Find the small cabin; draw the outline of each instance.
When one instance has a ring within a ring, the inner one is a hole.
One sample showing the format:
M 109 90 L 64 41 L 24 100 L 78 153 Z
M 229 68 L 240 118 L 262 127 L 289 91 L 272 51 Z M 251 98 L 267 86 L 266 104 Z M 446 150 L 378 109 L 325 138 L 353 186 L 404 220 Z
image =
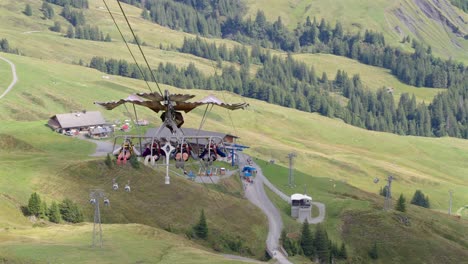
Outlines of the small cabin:
M 69 113 L 63 114 L 57 114 L 51 117 L 48 122 L 48 126 L 57 132 L 66 134 L 65 133 L 69 131 L 89 131 L 90 127 L 104 126 L 106 125 L 106 121 L 100 112 L 96 111 L 85 111 L 80 112 Z
M 312 198 L 309 196 L 303 194 L 299 194 L 297 193 L 292 195 L 291 196 L 291 217 L 295 218 L 300 222 L 304 222 L 306 218 L 309 222 L 311 218 L 311 204 Z

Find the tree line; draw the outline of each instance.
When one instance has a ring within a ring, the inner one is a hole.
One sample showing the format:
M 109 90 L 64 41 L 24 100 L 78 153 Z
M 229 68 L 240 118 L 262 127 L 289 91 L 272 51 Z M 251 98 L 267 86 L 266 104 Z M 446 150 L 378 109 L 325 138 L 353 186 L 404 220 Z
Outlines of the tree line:
M 86 24 L 86 20 L 84 15 L 82 11 L 74 10 L 71 4 L 69 3 L 64 5 L 61 15 L 72 24 L 68 28 L 65 36 L 69 38 L 83 39 L 87 40 L 100 41 L 111 42 L 112 40 L 108 32 L 104 37 L 104 34 L 97 26 L 93 26 Z M 50 30 L 56 31 L 60 31 L 60 24 L 55 24 Z M 74 3 L 80 3 L 79 1 Z M 87 0 L 85 6 L 87 6 Z
M 255 20 L 244 20 L 240 17 L 230 18 L 222 24 L 223 37 L 249 43 L 259 43 L 264 47 L 280 49 L 287 51 L 293 51 L 329 53 L 354 59 L 366 64 L 390 69 L 395 76 L 403 82 L 410 85 L 443 88 L 454 86 L 466 81 L 467 69 L 462 63 L 457 63 L 450 60 L 444 60 L 434 57 L 430 47 L 426 48 L 414 39 L 412 46 L 415 52 L 409 53 L 385 44 L 384 36 L 380 33 L 366 30 L 364 34 L 359 32 L 355 34 L 344 33 L 341 23 L 337 22 L 334 27 L 323 19 L 319 23 L 314 17 L 313 21 L 308 17 L 304 23 L 298 25 L 292 32 L 283 24 L 280 17 L 273 23 L 267 21 L 263 11 L 258 11 Z
M 207 36 L 221 36 L 221 21 L 227 17 L 232 17 L 236 14 L 242 14 L 245 10 L 244 4 L 239 0 L 201 0 L 197 1 L 187 0 L 177 0 L 173 1 L 165 0 L 147 0 L 143 6 L 142 16 L 147 19 L 159 24 L 173 29 L 180 30 L 191 33 L 200 34 Z M 128 0 L 123 2 L 141 6 L 141 1 Z
M 145 2 L 144 9 L 142 13 L 143 17 L 161 25 L 175 29 L 206 36 L 219 36 L 250 44 L 258 44 L 267 48 L 272 48 L 295 52 L 314 52 L 329 53 L 354 59 L 366 64 L 390 69 L 395 76 L 403 82 L 410 85 L 443 88 L 455 86 L 466 81 L 467 69 L 463 64 L 448 60 L 442 60 L 433 56 L 430 46 L 426 48 L 421 44 L 413 40 L 414 53 L 410 53 L 386 45 L 383 34 L 366 30 L 364 34 L 360 32 L 355 34 L 345 33 L 341 24 L 337 22 L 333 28 L 329 22 L 322 19 L 319 23 L 315 18 L 311 20 L 309 16 L 304 23 L 300 24 L 293 30 L 289 30 L 282 22 L 281 17 L 272 23 L 267 20 L 263 11 L 258 11 L 254 20 L 250 18 L 243 19 L 242 15 L 245 7 L 237 1 L 199 1 L 182 0 L 172 1 L 167 0 L 161 1 L 150 0 Z M 128 1 L 132 3 L 136 4 L 136 1 Z
M 366 89 L 358 75 L 349 77 L 346 72 L 338 70 L 334 81 L 329 80 L 325 72 L 318 78 L 313 67 L 309 67 L 304 63 L 293 59 L 291 55 L 284 58 L 276 56 L 257 48 L 252 48 L 250 55 L 250 61 L 255 61 L 262 65 L 253 78 L 250 74 L 249 63 L 241 64 L 239 70 L 232 65 L 221 68 L 221 72 L 207 78 L 192 62 L 187 67 L 179 68 L 171 63 L 160 63 L 154 72 L 158 82 L 189 89 L 193 88 L 215 90 L 227 90 L 241 95 L 308 112 L 317 112 L 325 116 L 339 118 L 350 124 L 371 130 L 389 132 L 404 135 L 413 135 L 430 137 L 434 136 L 438 137 L 445 136 L 468 138 L 468 90 L 462 87 L 453 87 L 447 92 L 438 94 L 429 105 L 422 103 L 417 104 L 415 96 L 405 93 L 400 96 L 399 102 L 395 103 L 394 96 L 388 89 L 382 88 L 375 92 Z M 89 67 L 111 74 L 133 78 L 150 80 L 150 72 L 146 67 L 140 67 L 144 73 L 139 72 L 137 65 L 123 60 L 107 59 L 100 57 L 92 57 Z M 338 94 L 348 99 L 346 105 L 333 98 L 332 94 Z M 237 58 L 245 56 L 246 51 L 240 48 L 238 52 L 230 51 L 228 56 L 236 54 Z
M 89 5 L 88 0 L 44 0 L 47 2 L 64 7 L 68 5 L 76 8 L 84 9 L 88 9 L 89 7 Z
M 466 12 L 468 12 L 468 1 L 466 0 L 450 0 L 451 3 L 455 6 L 456 6 Z
M 302 255 L 308 258 L 312 261 L 320 263 L 336 263 L 337 260 L 346 260 L 348 256 L 345 244 L 343 242 L 340 247 L 329 239 L 327 232 L 320 224 L 318 224 L 314 234 L 310 229 L 307 220 L 303 224 L 300 237 L 296 239 L 289 238 L 284 230 L 282 231 L 280 239 L 282 245 L 288 254 L 289 256 Z
M 323 101 L 315 96 L 308 97 L 310 92 L 304 91 L 298 92 L 307 98 L 309 102 L 309 107 L 299 98 L 293 103 L 286 103 L 280 104 L 306 111 L 317 112 L 328 116 L 341 118 L 347 123 L 371 130 L 390 132 L 402 135 L 412 135 L 429 137 L 434 136 L 438 137 L 445 136 L 468 138 L 468 82 L 452 86 L 447 92 L 438 94 L 428 106 L 424 103 L 417 104 L 415 96 L 405 93 L 400 96 L 398 105 L 396 104 L 391 90 L 383 88 L 375 92 L 365 89 L 358 76 L 349 77 L 344 71 L 338 70 L 335 81 L 329 82 L 326 74 L 322 74 L 322 78 L 318 79 L 313 68 L 309 68 L 302 63 L 298 63 L 289 56 L 286 61 L 271 55 L 268 51 L 264 51 L 257 45 L 252 46 L 250 55 L 245 47 L 237 46 L 230 50 L 227 49 L 225 44 L 218 46 L 208 43 L 197 36 L 197 38 L 185 38 L 182 46 L 178 51 L 214 60 L 224 60 L 239 63 L 248 67 L 250 63 L 264 65 L 257 73 L 256 77 L 279 87 L 295 87 L 290 78 L 295 78 L 302 82 L 315 86 L 320 80 L 325 90 L 340 94 L 349 100 L 345 110 L 336 104 Z M 256 96 L 255 87 L 253 92 L 243 94 L 247 96 L 263 100 L 262 97 Z M 383 36 L 377 37 L 378 41 L 384 41 Z M 271 102 L 278 102 L 274 100 L 267 100 Z M 252 90 L 249 86 L 246 91 Z M 368 38 L 372 38 L 369 34 Z
M 11 47 L 7 39 L 6 38 L 2 38 L 1 40 L 0 38 L 0 51 L 8 53 L 19 54 L 19 53 L 18 49 L 14 48 Z
M 60 223 L 62 220 L 68 222 L 72 223 L 76 223 L 83 222 L 84 218 L 83 214 L 81 210 L 78 205 L 71 200 L 66 198 L 60 203 L 53 201 L 48 208 L 46 201 L 41 199 L 40 195 L 36 193 L 32 193 L 28 201 L 27 210 L 26 214 L 50 221 L 56 223 Z
M 109 34 L 108 32 L 105 37 L 104 34 L 97 26 L 83 25 L 85 26 L 78 26 L 74 27 L 70 25 L 65 36 L 69 38 L 83 39 L 96 41 L 100 41 L 111 42 L 112 40 Z

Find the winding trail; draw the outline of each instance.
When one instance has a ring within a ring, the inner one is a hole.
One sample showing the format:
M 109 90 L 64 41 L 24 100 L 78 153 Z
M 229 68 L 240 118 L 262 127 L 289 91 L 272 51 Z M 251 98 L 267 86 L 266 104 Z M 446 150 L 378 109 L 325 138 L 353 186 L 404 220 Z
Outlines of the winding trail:
M 1 56 L 0 55 L 0 59 L 1 59 L 7 62 L 10 66 L 12 71 L 13 79 L 12 81 L 5 91 L 0 95 L 0 99 L 2 99 L 14 86 L 17 83 L 18 79 L 16 71 L 16 68 L 14 64 L 9 60 Z
M 292 264 L 287 258 L 287 256 L 280 245 L 279 240 L 283 227 L 282 219 L 279 211 L 271 201 L 265 192 L 264 185 L 265 185 L 282 199 L 290 204 L 290 197 L 282 192 L 277 188 L 264 176 L 260 166 L 253 161 L 252 166 L 256 168 L 257 172 L 255 179 L 253 183 L 248 183 L 244 182 L 245 197 L 251 202 L 262 210 L 268 219 L 269 229 L 266 242 L 268 252 L 277 263 L 284 264 Z M 83 135 L 78 138 L 97 144 L 96 152 L 90 156 L 105 156 L 107 153 L 112 152 L 112 143 L 104 141 L 99 141 L 85 138 Z M 319 215 L 308 222 L 311 224 L 316 224 L 325 220 L 325 204 L 317 202 L 312 202 L 313 205 L 319 208 Z M 257 263 L 265 263 L 236 255 L 223 254 L 224 257 L 231 259 Z M 245 154 L 242 160 L 246 160 L 247 156 Z M 227 175 L 223 177 L 228 177 L 231 175 Z
M 269 226 L 269 232 L 267 238 L 267 250 L 279 264 L 288 264 L 292 263 L 287 259 L 287 257 L 279 243 L 279 239 L 283 228 L 283 223 L 278 209 L 273 204 L 265 193 L 264 186 L 265 185 L 282 199 L 290 204 L 290 197 L 282 192 L 265 177 L 260 166 L 253 161 L 251 166 L 256 168 L 257 172 L 254 183 L 249 184 L 245 183 L 245 194 L 246 198 L 262 210 L 267 215 Z M 325 204 L 313 201 L 312 205 L 318 207 L 319 211 L 319 216 L 311 219 L 310 224 L 316 224 L 324 221 L 325 217 Z M 244 160 L 246 160 L 247 156 L 244 156 Z
M 256 163 L 252 163 L 252 166 L 256 168 L 257 172 L 254 182 L 250 184 L 244 183 L 245 195 L 247 199 L 262 210 L 268 218 L 269 230 L 266 242 L 267 246 L 267 250 L 272 257 L 277 260 L 278 263 L 283 264 L 291 264 L 286 255 L 281 250 L 279 242 L 280 235 L 283 228 L 283 224 L 279 210 L 275 207 L 266 194 L 264 188 L 264 184 L 271 185 L 271 184 L 265 177 L 260 167 Z M 281 197 L 287 196 L 279 192 Z

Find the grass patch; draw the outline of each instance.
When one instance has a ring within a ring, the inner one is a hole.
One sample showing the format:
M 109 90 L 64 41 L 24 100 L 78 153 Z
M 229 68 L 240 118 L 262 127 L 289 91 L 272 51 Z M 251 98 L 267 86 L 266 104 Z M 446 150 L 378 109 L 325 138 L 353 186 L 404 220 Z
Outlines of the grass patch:
M 434 211 L 411 205 L 407 205 L 407 212 L 403 213 L 394 211 L 386 212 L 382 210 L 383 197 L 363 192 L 343 183 L 311 176 L 294 171 L 300 182 L 296 181 L 298 188 L 288 188 L 284 183 L 287 178 L 276 176 L 280 173 L 287 172 L 286 168 L 269 164 L 260 160 L 256 162 L 261 166 L 265 176 L 288 194 L 303 193 L 303 186 L 307 184 L 307 192 L 314 200 L 326 204 L 326 216 L 324 224 L 331 240 L 338 243 L 345 242 L 349 255 L 354 262 L 358 260 L 371 261 L 366 254 L 375 241 L 378 245 L 379 255 L 379 263 L 393 263 L 403 261 L 418 263 L 433 261 L 440 262 L 451 262 L 456 263 L 462 261 L 468 253 L 468 236 L 459 232 L 468 227 L 468 221 L 460 220 Z M 286 232 L 292 237 L 300 237 L 301 224 L 290 217 L 290 206 L 276 195 L 267 189 L 267 194 L 273 202 L 280 210 Z M 299 264 L 302 257 L 298 257 Z M 315 225 L 311 225 L 313 231 Z
M 83 225 L 54 225 L 43 228 L 39 228 L 20 230 L 10 230 L 0 234 L 0 255 L 9 262 L 18 263 L 120 263 L 224 263 L 242 263 L 239 261 L 230 260 L 210 252 L 194 243 L 175 235 L 159 229 L 136 224 L 122 225 L 103 225 L 103 248 L 91 248 L 92 223 Z

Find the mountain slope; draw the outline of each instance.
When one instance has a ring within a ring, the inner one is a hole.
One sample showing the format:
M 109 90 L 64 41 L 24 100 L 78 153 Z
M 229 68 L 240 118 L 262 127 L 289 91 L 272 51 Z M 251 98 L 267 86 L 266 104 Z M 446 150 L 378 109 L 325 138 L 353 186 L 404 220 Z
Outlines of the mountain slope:
M 247 152 L 265 159 L 274 158 L 287 165 L 285 153 L 295 149 L 299 155 L 296 167 L 315 176 L 322 176 L 348 181 L 349 184 L 374 192 L 372 180 L 376 177 L 384 177 L 390 173 L 398 175 L 400 187 L 407 196 L 411 196 L 417 188 L 429 194 L 434 208 L 446 208 L 447 190 L 453 189 L 458 193 L 460 200 L 454 201 L 454 208 L 463 206 L 468 193 L 464 191 L 467 187 L 467 169 L 464 163 L 468 157 L 468 146 L 466 140 L 451 138 L 431 138 L 404 136 L 369 131 L 350 126 L 338 120 L 331 119 L 318 115 L 272 105 L 257 100 L 245 99 L 224 92 L 189 90 L 199 98 L 210 93 L 230 102 L 241 102 L 245 100 L 252 105 L 248 110 L 228 113 L 218 108 L 209 114 L 204 129 L 238 134 L 244 143 L 252 147 Z M 5 56 L 17 64 L 19 74 L 30 72 L 31 81 L 27 78 L 19 82 L 17 87 L 5 98 L 0 106 L 2 119 L 33 120 L 42 120 L 56 113 L 82 109 L 93 110 L 101 110 L 110 121 L 120 118 L 128 119 L 129 115 L 124 108 L 118 108 L 113 111 L 104 111 L 92 102 L 125 98 L 130 93 L 148 90 L 142 81 L 113 76 L 109 79 L 102 79 L 102 73 L 88 68 L 22 57 L 9 54 Z M 203 113 L 201 109 L 186 115 L 184 127 L 198 127 Z M 159 124 L 159 117 L 147 110 L 139 108 L 139 118 L 149 119 L 152 124 Z M 187 92 L 187 91 L 170 88 L 171 91 Z M 42 71 L 52 72 L 49 76 L 45 76 Z M 43 106 L 34 103 L 39 101 Z M 170 87 L 162 85 L 163 89 Z
M 278 16 L 293 29 L 299 22 L 304 23 L 306 16 L 321 18 L 333 23 L 337 20 L 341 22 L 346 30 L 353 31 L 364 31 L 368 29 L 384 33 L 387 42 L 394 46 L 399 46 L 405 49 L 410 47 L 400 43 L 404 36 L 409 36 L 431 46 L 436 55 L 446 58 L 452 58 L 464 62 L 468 62 L 468 41 L 462 37 L 468 33 L 468 14 L 450 4 L 449 0 L 438 1 L 434 0 L 403 0 L 393 1 L 389 0 L 361 1 L 337 0 L 331 5 L 329 1 L 319 0 L 276 0 L 272 1 L 264 0 L 246 0 L 249 10 L 248 16 L 255 17 L 256 10 L 263 10 L 270 20 L 276 20 Z

